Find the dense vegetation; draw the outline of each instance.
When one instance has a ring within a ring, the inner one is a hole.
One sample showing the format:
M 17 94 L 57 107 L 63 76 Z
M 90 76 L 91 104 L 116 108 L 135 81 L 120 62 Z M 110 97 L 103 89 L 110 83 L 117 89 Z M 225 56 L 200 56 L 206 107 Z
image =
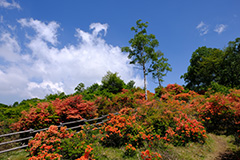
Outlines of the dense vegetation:
M 120 151 L 122 159 L 136 159 L 140 156 L 143 159 L 171 159 L 180 158 L 179 155 L 172 153 L 171 148 L 180 146 L 185 147 L 192 143 L 197 143 L 204 146 L 209 137 L 209 133 L 221 134 L 235 137 L 235 143 L 238 143 L 240 134 L 239 126 L 240 124 L 240 90 L 230 90 L 229 94 L 225 95 L 221 93 L 212 93 L 209 91 L 204 95 L 200 95 L 193 91 L 185 90 L 182 86 L 175 84 L 171 84 L 164 88 L 157 88 L 156 93 L 148 93 L 148 100 L 145 99 L 144 90 L 139 88 L 123 89 L 119 92 L 115 94 L 109 92 L 110 96 L 108 97 L 104 95 L 98 96 L 89 101 L 84 99 L 81 93 L 85 94 L 90 87 L 82 92 L 76 92 L 75 95 L 65 95 L 63 99 L 48 100 L 38 100 L 37 104 L 22 112 L 17 119 L 17 121 L 10 126 L 14 130 L 25 130 L 31 128 L 37 129 L 51 127 L 46 131 L 38 133 L 29 143 L 28 151 L 31 159 L 57 159 L 61 157 L 61 159 L 112 159 L 100 151 L 112 148 Z M 90 125 L 84 126 L 79 133 L 55 126 L 61 122 L 65 122 L 77 119 L 97 117 L 109 113 L 110 120 L 103 124 L 95 127 Z M 110 114 L 119 111 L 119 115 Z M 16 105 L 15 109 L 19 108 Z M 57 94 L 61 97 L 63 95 Z

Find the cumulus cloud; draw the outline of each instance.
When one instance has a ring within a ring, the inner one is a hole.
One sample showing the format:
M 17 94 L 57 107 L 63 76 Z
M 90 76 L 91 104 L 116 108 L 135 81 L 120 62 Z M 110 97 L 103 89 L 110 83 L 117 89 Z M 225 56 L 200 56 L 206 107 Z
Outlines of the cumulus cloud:
M 13 9 L 18 8 L 16 9 L 21 9 L 20 5 L 13 0 L 12 1 L 12 3 L 9 2 L 5 0 L 0 0 L 0 7 L 1 7 L 9 9 Z
M 21 49 L 17 41 L 14 37 L 11 37 L 10 33 L 2 33 L 0 37 L 1 44 L 0 45 L 0 57 L 2 57 L 5 61 L 12 62 L 17 62 L 20 58 L 20 54 L 19 56 Z
M 134 73 L 133 66 L 129 64 L 129 60 L 126 54 L 122 53 L 120 47 L 106 43 L 102 36 L 102 32 L 106 35 L 108 27 L 108 24 L 94 23 L 90 24 L 90 32 L 86 32 L 77 27 L 75 36 L 80 41 L 75 45 L 71 44 L 61 48 L 57 47 L 58 42 L 57 35 L 57 31 L 60 25 L 54 21 L 47 23 L 32 19 L 21 19 L 17 21 L 22 27 L 31 28 L 35 31 L 34 35 L 29 37 L 29 41 L 20 44 L 25 44 L 29 51 L 28 53 L 24 53 L 16 39 L 9 33 L 2 33 L 0 41 L 0 103 L 6 101 L 6 92 L 11 99 L 11 104 L 15 101 L 14 99 L 20 100 L 23 99 L 36 97 L 43 98 L 46 94 L 55 93 L 59 91 L 69 94 L 74 92 L 74 88 L 82 81 L 87 87 L 95 83 L 100 83 L 103 76 L 106 75 L 107 71 L 118 72 L 122 79 L 126 82 L 133 80 L 135 81 L 137 86 L 142 86 L 143 82 L 142 78 Z M 1 63 L 1 59 L 5 61 Z
M 220 24 L 218 26 L 217 24 L 214 30 L 216 32 L 219 34 L 220 34 L 224 31 L 226 30 L 227 26 L 228 25 Z
M 38 20 L 35 20 L 31 18 L 32 19 L 21 19 L 17 21 L 24 27 L 29 27 L 34 29 L 36 33 L 37 33 L 35 38 L 44 40 L 51 43 L 51 44 L 56 45 L 57 41 L 57 30 L 59 27 L 59 23 L 58 25 L 55 21 L 49 22 L 51 23 L 46 24 Z
M 42 83 L 30 82 L 28 84 L 28 90 L 31 92 L 29 92 L 31 97 L 37 97 L 46 95 L 46 93 L 50 93 L 54 92 L 55 93 L 60 92 L 64 92 L 63 85 L 64 84 L 60 82 L 58 83 L 54 83 L 50 81 L 45 81 L 45 79 Z
M 207 25 L 202 21 L 197 25 L 196 29 L 199 31 L 200 35 L 201 36 L 206 35 L 208 33 L 209 29 L 208 30 L 208 25 Z

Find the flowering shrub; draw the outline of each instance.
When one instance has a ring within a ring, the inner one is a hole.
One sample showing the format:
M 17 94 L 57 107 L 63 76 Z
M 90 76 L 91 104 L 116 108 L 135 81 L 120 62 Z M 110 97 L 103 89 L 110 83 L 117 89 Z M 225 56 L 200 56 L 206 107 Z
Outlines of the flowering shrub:
M 177 84 L 168 84 L 166 88 L 165 88 L 167 92 L 172 93 L 170 94 L 175 95 L 183 92 L 184 90 L 185 89 L 181 86 Z
M 60 158 L 67 159 L 75 159 L 77 158 L 83 160 L 84 158 L 87 160 L 93 158 L 93 154 L 89 154 L 92 150 L 90 142 L 93 142 L 91 138 L 87 136 L 90 136 L 83 131 L 85 130 L 81 130 L 78 134 L 74 134 L 70 131 L 66 131 L 66 127 L 62 127 L 58 131 L 58 127 L 52 125 L 47 131 L 38 133 L 35 136 L 33 140 L 30 140 L 28 145 L 29 147 L 27 150 L 30 152 L 31 160 L 50 159 L 58 159 L 60 160 Z
M 125 151 L 124 155 L 127 156 L 131 157 L 135 155 L 136 155 L 136 148 L 131 145 L 133 144 L 127 144 L 125 148 Z
M 42 153 L 36 156 L 31 157 L 27 160 L 44 160 L 42 159 L 46 160 L 44 159 L 48 160 L 50 159 L 51 160 L 60 160 L 62 156 L 57 153 L 49 153 L 46 151 L 42 151 Z
M 144 151 L 142 151 L 141 154 L 141 158 L 144 160 L 161 160 L 162 158 L 162 157 L 159 153 L 155 152 L 151 152 L 148 150 Z
M 27 112 L 26 111 L 22 111 L 22 116 L 18 122 L 12 124 L 11 126 L 13 130 L 18 130 L 16 131 L 22 130 L 26 130 L 31 128 L 34 129 L 45 128 L 53 124 L 59 123 L 59 115 L 58 117 L 55 111 L 55 108 L 47 102 L 42 102 L 44 103 L 38 103 L 36 107 L 32 108 Z
M 205 143 L 206 133 L 205 129 L 201 123 L 195 119 L 190 118 L 184 113 L 185 111 L 190 112 L 189 106 L 186 106 L 186 101 L 181 101 L 170 99 L 165 102 L 160 102 L 154 101 L 145 103 L 145 105 L 138 109 L 138 116 L 144 126 L 146 127 L 145 132 L 148 136 L 152 133 L 156 134 L 152 139 L 162 139 L 175 145 L 184 145 L 189 142 L 194 142 Z
M 134 116 L 119 115 L 109 114 L 111 115 L 107 118 L 111 118 L 111 120 L 110 120 L 104 124 L 101 128 L 100 133 L 103 134 L 101 141 L 105 146 L 109 146 L 116 147 L 124 145 L 126 143 L 130 143 L 135 146 L 141 146 L 142 144 L 142 139 L 139 133 L 139 132 L 143 131 L 143 130 L 140 125 L 139 126 L 136 122 L 136 117 Z
M 114 113 L 119 111 L 124 108 L 136 108 L 145 98 L 145 94 L 140 91 L 133 93 L 129 90 L 123 89 L 122 92 L 117 94 L 110 99 L 111 98 L 103 97 L 98 97 L 95 101 L 95 103 L 98 107 L 98 114 L 101 115 L 105 115 L 109 113 Z
M 77 96 L 72 96 L 67 98 L 63 100 L 57 99 L 54 101 L 52 101 L 53 106 L 55 106 L 57 115 L 60 116 L 61 121 L 66 122 L 64 121 L 74 120 L 72 119 L 94 118 L 96 115 L 96 108 L 97 108 L 94 103 L 95 102 L 91 102 L 83 100 L 81 95 L 75 95 Z
M 71 138 L 73 135 L 73 133 L 66 131 L 66 127 L 61 127 L 59 131 L 58 128 L 59 127 L 51 125 L 48 130 L 44 132 L 42 130 L 39 134 L 38 132 L 33 139 L 29 141 L 28 146 L 30 148 L 26 149 L 30 152 L 30 154 L 34 160 L 34 158 L 40 158 L 38 157 L 44 158 L 51 156 L 56 157 L 60 157 L 60 155 L 56 153 L 53 153 L 57 150 L 55 149 L 59 149 L 61 141 L 66 138 Z M 35 157 L 36 155 L 37 157 Z
M 39 103 L 35 108 L 31 108 L 28 112 L 24 111 L 22 113 L 22 118 L 17 122 L 13 124 L 12 125 L 12 129 L 17 131 L 22 130 L 30 129 L 31 128 L 36 129 L 45 128 L 53 124 L 57 124 L 60 122 L 65 122 L 70 121 L 74 119 L 93 118 L 97 115 L 96 112 L 97 108 L 94 104 L 93 102 L 90 102 L 83 100 L 81 95 L 79 95 L 75 96 L 69 97 L 63 100 L 57 99 L 48 104 L 47 102 Z
M 189 142 L 195 142 L 204 143 L 207 136 L 206 137 L 206 132 L 204 126 L 199 122 L 195 119 L 192 119 L 188 118 L 186 114 L 182 113 L 179 118 L 175 117 L 174 120 L 176 123 L 176 128 L 171 128 L 170 126 L 166 132 L 164 139 L 171 142 L 172 144 L 177 145 L 184 145 Z
M 86 137 L 86 134 L 82 132 L 79 133 L 74 135 L 73 137 L 62 140 L 61 143 L 56 151 L 57 153 L 61 154 L 64 158 L 69 159 L 75 159 L 81 156 L 85 153 L 85 149 L 86 149 L 88 145 L 87 141 L 85 141 Z
M 175 94 L 174 99 L 182 101 L 181 100 L 188 102 L 192 96 L 193 95 L 191 95 L 188 93 L 181 93 L 176 95 Z
M 90 152 L 94 149 L 90 147 L 92 146 L 88 145 L 86 149 L 85 148 L 85 152 L 84 155 L 79 158 L 75 159 L 78 160 L 88 160 L 91 159 L 89 160 L 93 159 L 93 155 L 91 156 L 90 157 Z
M 228 132 L 237 131 L 233 128 L 236 128 L 236 120 L 240 117 L 236 114 L 238 109 L 235 106 L 232 100 L 227 96 L 218 93 L 214 95 L 211 95 L 203 105 L 199 107 L 198 111 L 199 115 L 200 120 L 201 118 L 208 131 Z

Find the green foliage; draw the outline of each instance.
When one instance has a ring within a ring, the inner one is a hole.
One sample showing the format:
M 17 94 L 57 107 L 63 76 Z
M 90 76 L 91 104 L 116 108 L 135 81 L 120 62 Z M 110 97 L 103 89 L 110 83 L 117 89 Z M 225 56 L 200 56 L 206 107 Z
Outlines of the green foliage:
M 202 90 L 206 90 L 209 85 L 210 85 L 212 81 L 217 81 L 219 78 L 219 68 L 221 64 L 221 58 L 223 54 L 224 53 L 220 50 L 215 48 L 200 47 L 194 52 L 193 53 L 190 61 L 190 65 L 188 68 L 187 73 L 181 76 L 187 84 L 186 87 L 192 90 L 198 91 Z
M 8 108 L 10 106 L 0 103 L 0 108 Z
M 161 87 L 161 82 L 163 82 L 163 77 L 166 76 L 166 75 L 168 71 L 172 71 L 172 67 L 171 69 L 170 64 L 167 63 L 168 59 L 163 57 L 164 55 L 161 51 L 157 51 L 154 55 L 152 59 L 153 59 L 151 66 L 151 68 L 149 68 L 149 72 L 152 72 L 152 76 L 155 80 L 156 78 L 159 84 L 159 87 Z
M 34 99 L 22 100 L 24 101 L 20 102 L 21 103 L 15 102 L 13 106 L 2 105 L 4 106 L 2 107 L 0 107 L 0 122 L 2 122 L 1 129 L 0 135 L 1 134 L 2 134 L 10 132 L 11 130 L 9 126 L 13 123 L 17 122 L 20 118 L 22 116 L 21 112 L 25 110 L 27 111 L 28 110 L 32 107 L 36 106 L 41 100 L 36 98 L 32 98 Z
M 100 85 L 96 83 L 94 83 L 94 84 L 86 89 L 88 93 L 96 93 L 96 90 L 97 92 L 100 88 Z
M 113 73 L 109 71 L 106 73 L 108 74 L 103 77 L 101 83 L 102 81 L 102 90 L 106 90 L 108 92 L 115 94 L 119 92 L 124 88 L 125 84 L 123 80 L 118 76 L 116 75 L 119 73 Z
M 136 27 L 132 27 L 131 30 L 135 32 L 134 38 L 132 38 L 129 42 L 131 46 L 132 47 L 122 47 L 122 51 L 125 52 L 129 53 L 128 58 L 131 59 L 130 64 L 138 64 L 142 68 L 144 77 L 144 80 L 145 96 L 147 100 L 147 91 L 146 80 L 146 76 L 148 73 L 148 69 L 147 64 L 152 61 L 154 56 L 155 52 L 154 48 L 158 46 L 159 44 L 158 40 L 154 37 L 156 36 L 152 34 L 147 34 L 147 30 L 146 29 L 148 26 L 148 22 L 144 23 L 140 21 L 142 20 L 137 20 L 136 24 L 137 26 Z
M 204 94 L 209 96 L 210 96 L 210 95 L 218 92 L 223 94 L 226 95 L 230 93 L 230 87 L 227 87 L 219 84 L 215 82 L 211 82 L 211 86 L 210 84 L 208 91 Z
M 94 143 L 96 139 L 91 136 L 93 135 L 91 131 L 89 131 L 90 127 L 85 127 L 85 129 L 80 131 L 79 133 L 73 135 L 73 137 L 64 139 L 61 142 L 59 149 L 56 150 L 57 153 L 61 155 L 63 159 L 74 160 L 84 155 L 85 151 L 89 144 Z M 93 127 L 90 128 L 93 129 Z
M 79 83 L 78 85 L 74 90 L 79 93 L 83 92 L 85 89 L 85 85 L 83 83 Z
M 50 94 L 45 96 L 45 100 L 48 101 L 52 101 L 58 98 L 61 99 L 63 99 L 67 97 L 67 94 L 66 96 L 64 92 L 59 92 L 55 94 Z
M 135 83 L 133 80 L 130 80 L 127 84 L 125 88 L 127 89 L 131 89 L 136 88 L 134 87 Z
M 240 88 L 240 38 L 236 38 L 236 40 L 234 41 L 230 41 L 224 51 L 223 60 L 221 67 L 220 65 L 221 73 L 221 79 L 219 80 L 219 84 L 225 85 L 225 86 L 233 88 Z
M 214 48 L 200 47 L 193 53 L 190 61 L 190 65 L 188 68 L 187 73 L 181 76 L 187 84 L 186 86 L 188 89 L 197 91 L 206 90 L 210 87 L 212 82 L 228 87 L 233 88 L 240 88 L 240 44 L 240 38 L 238 38 L 234 41 L 230 41 L 227 47 L 223 50 L 218 49 Z

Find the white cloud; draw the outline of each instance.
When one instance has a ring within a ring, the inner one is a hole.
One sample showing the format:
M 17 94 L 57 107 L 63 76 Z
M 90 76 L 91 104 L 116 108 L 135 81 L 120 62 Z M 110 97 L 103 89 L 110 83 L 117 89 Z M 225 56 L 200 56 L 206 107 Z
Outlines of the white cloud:
M 3 7 L 9 9 L 15 9 L 13 8 L 21 9 L 20 5 L 13 0 L 12 1 L 12 3 L 8 2 L 5 0 L 0 0 L 0 7 Z
M 205 25 L 204 22 L 201 21 L 200 24 L 195 28 L 199 29 Z
M 101 30 L 104 30 L 104 35 L 106 35 L 108 27 L 108 24 L 93 23 L 90 25 L 90 29 L 94 29 L 93 34 L 95 36 L 97 36 Z
M 33 97 L 41 98 L 47 95 L 46 94 L 46 93 L 50 93 L 54 92 L 55 93 L 60 92 L 64 92 L 63 85 L 60 81 L 60 83 L 54 83 L 50 81 L 43 81 L 43 82 L 39 84 L 35 82 L 29 82 L 28 85 L 28 89 L 30 92 L 30 96 Z
M 208 33 L 209 29 L 208 30 L 208 25 L 207 25 L 202 21 L 197 25 L 196 29 L 199 31 L 200 35 L 201 36 L 206 35 Z
M 227 25 L 221 24 L 218 25 L 217 24 L 214 30 L 216 32 L 219 34 L 220 34 L 224 31 L 226 30 Z
M 20 54 L 19 56 L 21 49 L 17 41 L 14 37 L 10 37 L 12 36 L 8 33 L 2 33 L 0 36 L 0 58 L 2 58 L 6 61 L 11 62 L 17 62 L 20 58 Z
M 6 102 L 6 93 L 8 93 L 8 101 L 14 102 L 14 101 L 28 98 L 37 97 L 43 98 L 46 94 L 55 93 L 58 91 L 69 94 L 74 92 L 74 88 L 82 81 L 86 86 L 101 82 L 101 78 L 109 71 L 114 72 L 118 72 L 122 79 L 126 82 L 133 80 L 135 81 L 137 86 L 142 86 L 143 82 L 142 78 L 134 73 L 133 66 L 129 64 L 129 60 L 126 54 L 122 53 L 120 47 L 109 44 L 102 38 L 101 34 L 102 30 L 106 36 L 108 25 L 106 24 L 94 23 L 90 25 L 91 32 L 86 32 L 80 29 L 76 29 L 76 36 L 80 42 L 76 45 L 71 44 L 62 48 L 56 47 L 57 41 L 57 30 L 60 26 L 55 22 L 44 23 L 40 21 L 32 19 L 22 19 L 18 21 L 22 27 L 28 27 L 33 28 L 36 33 L 30 37 L 28 42 L 23 42 L 30 52 L 28 53 L 21 53 L 23 52 L 16 39 L 9 33 L 2 33 L 0 41 L 2 42 L 0 49 L 7 52 L 0 52 L 0 103 Z M 5 60 L 5 64 L 1 64 L 1 57 Z M 55 46 L 50 45 L 55 43 Z
M 55 21 L 49 22 L 51 23 L 46 24 L 38 20 L 33 20 L 32 18 L 30 19 L 21 19 L 17 21 L 24 27 L 30 27 L 34 29 L 37 34 L 36 33 L 36 38 L 42 39 L 46 41 L 52 43 L 50 44 L 56 45 L 57 41 L 57 30 L 59 27 L 59 23 L 58 25 Z

